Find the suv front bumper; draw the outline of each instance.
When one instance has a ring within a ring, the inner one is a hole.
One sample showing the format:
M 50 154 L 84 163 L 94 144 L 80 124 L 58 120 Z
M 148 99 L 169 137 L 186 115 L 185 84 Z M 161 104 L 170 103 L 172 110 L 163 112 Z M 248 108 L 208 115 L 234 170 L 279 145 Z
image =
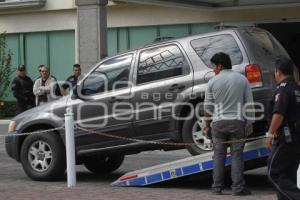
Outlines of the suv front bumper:
M 17 134 L 17 132 L 17 131 L 9 133 L 13 135 L 6 136 L 5 139 L 5 146 L 7 154 L 12 158 L 17 160 L 17 161 L 21 160 L 19 158 L 18 148 L 19 150 L 18 146 L 20 137 L 15 135 Z

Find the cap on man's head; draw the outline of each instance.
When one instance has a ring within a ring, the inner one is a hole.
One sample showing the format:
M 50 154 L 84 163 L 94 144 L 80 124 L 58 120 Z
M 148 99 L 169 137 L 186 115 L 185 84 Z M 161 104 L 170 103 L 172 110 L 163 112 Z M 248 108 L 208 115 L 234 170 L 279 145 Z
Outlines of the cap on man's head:
M 19 71 L 25 71 L 26 70 L 25 65 L 21 64 L 20 64 L 17 69 Z

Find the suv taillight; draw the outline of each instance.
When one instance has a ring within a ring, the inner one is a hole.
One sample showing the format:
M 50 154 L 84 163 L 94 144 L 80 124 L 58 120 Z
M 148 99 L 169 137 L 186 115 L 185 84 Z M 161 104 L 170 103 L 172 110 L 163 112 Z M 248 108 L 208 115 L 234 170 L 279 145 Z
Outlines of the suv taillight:
M 262 87 L 263 85 L 262 74 L 260 68 L 260 66 L 256 64 L 250 64 L 246 66 L 245 73 L 246 77 L 248 80 L 252 88 L 257 87 Z

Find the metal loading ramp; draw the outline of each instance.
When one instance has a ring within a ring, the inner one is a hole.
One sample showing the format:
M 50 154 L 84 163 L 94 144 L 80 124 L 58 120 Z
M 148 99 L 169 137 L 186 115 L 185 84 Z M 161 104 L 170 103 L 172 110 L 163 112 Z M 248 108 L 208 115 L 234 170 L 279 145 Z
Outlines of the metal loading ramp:
M 193 156 L 175 161 L 163 164 L 158 165 L 143 169 L 127 173 L 111 184 L 114 186 L 129 187 L 132 186 L 145 186 L 154 184 L 175 179 L 195 174 L 204 173 L 213 170 L 213 161 L 212 157 L 214 152 L 209 152 L 197 156 Z M 245 162 L 253 160 L 254 161 L 258 159 L 264 158 L 268 157 L 269 153 L 270 153 L 268 149 L 264 147 L 264 138 L 259 140 L 253 141 L 246 144 L 243 155 Z M 227 166 L 231 165 L 231 156 L 227 155 L 225 162 L 226 167 Z

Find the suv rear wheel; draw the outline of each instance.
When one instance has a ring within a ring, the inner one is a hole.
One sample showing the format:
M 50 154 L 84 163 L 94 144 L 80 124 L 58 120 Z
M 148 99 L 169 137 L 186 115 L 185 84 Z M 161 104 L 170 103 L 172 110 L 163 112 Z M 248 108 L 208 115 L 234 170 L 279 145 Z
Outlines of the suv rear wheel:
M 44 134 L 36 134 L 26 137 L 22 145 L 21 150 L 21 161 L 23 168 L 26 173 L 31 179 L 39 181 L 43 181 L 56 180 L 63 177 L 66 167 L 65 149 L 62 141 L 59 135 L 55 133 L 48 133 Z
M 85 158 L 84 164 L 87 169 L 92 172 L 96 174 L 105 174 L 110 173 L 116 170 L 120 167 L 124 160 L 124 156 L 122 155 L 111 155 L 107 156 L 99 155 L 93 155 L 95 156 L 90 156 Z
M 187 150 L 193 155 L 198 155 L 204 153 L 209 152 L 213 150 L 213 148 L 212 144 L 207 144 L 204 142 L 205 137 L 203 133 L 204 125 L 203 119 L 197 119 L 195 115 L 193 118 L 185 121 L 184 122 L 182 130 L 182 134 L 183 142 L 187 143 L 191 144 L 187 146 Z

